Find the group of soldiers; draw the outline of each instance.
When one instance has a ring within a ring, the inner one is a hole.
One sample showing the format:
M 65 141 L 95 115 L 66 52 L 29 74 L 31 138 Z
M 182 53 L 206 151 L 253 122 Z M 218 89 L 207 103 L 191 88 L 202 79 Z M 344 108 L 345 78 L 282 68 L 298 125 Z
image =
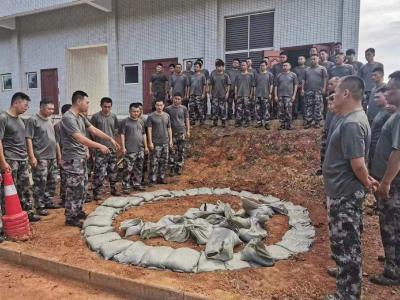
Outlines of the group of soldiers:
M 122 156 L 123 165 L 122 178 L 122 192 L 127 195 L 134 191 L 143 191 L 145 182 L 144 173 L 148 168 L 147 161 L 149 161 L 148 185 L 165 184 L 166 173 L 169 167 L 171 175 L 180 175 L 183 167 L 187 140 L 190 136 L 190 124 L 187 108 L 181 104 L 182 97 L 178 92 L 173 95 L 173 103 L 164 109 L 164 101 L 155 101 L 156 110 L 148 116 L 142 115 L 142 103 L 132 103 L 129 107 L 129 116 L 120 122 L 112 111 L 112 98 L 103 97 L 100 102 L 101 110 L 88 119 L 87 114 L 89 103 L 88 95 L 82 91 L 75 91 L 72 96 L 72 104 L 67 104 L 62 107 L 62 120 L 53 125 L 54 104 L 46 99 L 41 101 L 39 112 L 25 121 L 20 117 L 28 108 L 30 97 L 23 93 L 17 93 L 12 97 L 10 109 L 0 114 L 0 167 L 4 173 L 8 171 L 12 173 L 23 208 L 27 213 L 31 222 L 39 221 L 41 217 L 49 214 L 48 209 L 65 207 L 66 225 L 81 227 L 86 215 L 82 206 L 88 199 L 88 187 L 89 179 L 88 160 L 94 158 L 94 176 L 92 180 L 93 199 L 98 201 L 103 199 L 102 195 L 105 178 L 108 177 L 111 195 L 120 196 L 121 194 L 116 185 L 119 180 L 118 155 Z M 54 203 L 57 176 L 60 172 L 60 205 Z M 29 169 L 32 170 L 33 187 L 30 186 Z M 4 209 L 4 190 L 1 191 L 1 202 Z
M 203 60 L 197 60 L 194 64 L 194 69 L 191 61 L 186 62 L 186 68 L 184 72 L 180 63 L 169 65 L 170 73 L 167 77 L 163 72 L 163 65 L 159 63 L 149 81 L 150 96 L 153 100 L 153 107 L 156 100 L 164 100 L 168 103 L 170 96 L 177 92 L 182 95 L 184 105 L 189 108 L 190 121 L 193 126 L 197 120 L 202 126 L 207 116 L 208 99 L 210 98 L 212 126 L 217 126 L 219 120 L 224 128 L 227 120 L 235 119 L 236 127 L 249 126 L 252 120 L 256 120 L 256 127 L 264 127 L 269 131 L 271 118 L 276 114 L 280 121 L 280 129 L 292 130 L 292 120 L 302 115 L 304 120 L 304 128 L 314 127 L 319 128 L 327 109 L 327 99 L 328 93 L 327 86 L 329 78 L 351 75 L 358 75 L 363 79 L 366 85 L 363 106 L 366 111 L 374 83 L 372 73 L 375 68 L 383 68 L 382 64 L 374 61 L 375 51 L 372 47 L 366 50 L 366 57 L 367 63 L 363 64 L 355 60 L 355 51 L 350 49 L 343 53 L 341 43 L 336 43 L 333 56 L 329 56 L 327 50 L 314 47 L 310 48 L 308 57 L 298 56 L 298 65 L 292 69 L 292 65 L 288 61 L 288 53 L 284 51 L 280 52 L 279 63 L 272 65 L 268 57 L 264 57 L 258 68 L 253 68 L 253 63 L 250 57 L 243 61 L 238 58 L 234 59 L 229 69 L 225 71 L 225 63 L 220 59 L 215 60 L 215 69 L 211 73 L 203 67 Z

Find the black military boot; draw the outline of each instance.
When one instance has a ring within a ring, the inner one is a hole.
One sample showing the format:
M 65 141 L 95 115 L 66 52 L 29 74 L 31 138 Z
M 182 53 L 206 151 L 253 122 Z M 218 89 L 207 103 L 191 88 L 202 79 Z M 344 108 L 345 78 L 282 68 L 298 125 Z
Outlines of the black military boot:
M 66 219 L 65 224 L 66 226 L 70 226 L 75 227 L 82 228 L 83 224 L 83 221 L 77 218 L 73 218 L 75 219 Z

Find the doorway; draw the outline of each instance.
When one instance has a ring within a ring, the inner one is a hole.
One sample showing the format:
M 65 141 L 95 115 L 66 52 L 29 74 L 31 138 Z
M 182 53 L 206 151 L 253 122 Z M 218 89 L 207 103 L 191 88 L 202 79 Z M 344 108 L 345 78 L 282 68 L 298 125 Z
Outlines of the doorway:
M 42 99 L 49 99 L 54 105 L 54 114 L 59 114 L 59 100 L 58 77 L 58 70 L 56 69 L 43 69 L 45 70 L 41 70 L 41 95 Z
M 178 62 L 178 58 L 165 58 L 167 59 L 149 60 L 143 61 L 142 72 L 143 70 L 143 107 L 144 113 L 150 113 L 152 110 L 152 100 L 150 95 L 149 86 L 149 81 L 151 77 L 152 74 L 156 72 L 156 67 L 158 63 L 162 63 L 163 64 L 164 74 L 166 74 L 168 78 L 170 74 L 169 71 L 169 65 L 172 64 L 177 64 Z

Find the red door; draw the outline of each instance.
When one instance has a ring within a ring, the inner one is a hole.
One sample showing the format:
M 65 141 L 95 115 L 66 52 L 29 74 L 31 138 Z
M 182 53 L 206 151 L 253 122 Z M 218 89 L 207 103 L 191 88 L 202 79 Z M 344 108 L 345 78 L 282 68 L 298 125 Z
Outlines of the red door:
M 165 59 L 151 60 L 143 61 L 142 71 L 143 75 L 142 74 L 143 82 L 143 105 L 144 113 L 148 113 L 151 112 L 152 106 L 152 100 L 150 96 L 149 85 L 149 81 L 152 74 L 156 72 L 156 67 L 158 63 L 162 63 L 164 68 L 164 72 L 167 76 L 167 78 L 170 74 L 168 68 L 170 64 L 177 64 L 178 62 L 178 58 L 169 58 Z
M 55 114 L 59 114 L 59 100 L 58 79 L 58 73 L 57 69 L 48 69 L 44 70 L 41 70 L 41 91 L 42 99 L 48 98 L 47 99 L 51 100 L 54 105 L 55 110 L 54 112 Z

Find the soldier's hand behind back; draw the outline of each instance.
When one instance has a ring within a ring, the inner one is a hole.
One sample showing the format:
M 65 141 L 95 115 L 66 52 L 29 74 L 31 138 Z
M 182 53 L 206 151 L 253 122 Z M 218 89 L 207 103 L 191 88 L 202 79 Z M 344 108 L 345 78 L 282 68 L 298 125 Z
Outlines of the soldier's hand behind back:
M 98 149 L 102 154 L 108 154 L 110 153 L 110 149 L 107 147 L 103 145 L 100 145 Z

